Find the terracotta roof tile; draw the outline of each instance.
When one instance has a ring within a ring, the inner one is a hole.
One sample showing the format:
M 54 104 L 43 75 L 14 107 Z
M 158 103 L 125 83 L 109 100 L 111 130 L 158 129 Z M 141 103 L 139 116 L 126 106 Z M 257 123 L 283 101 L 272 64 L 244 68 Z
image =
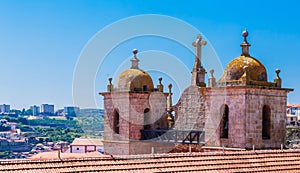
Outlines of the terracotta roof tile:
M 180 153 L 148 155 L 124 156 L 114 156 L 114 158 L 109 157 L 72 159 L 56 160 L 20 160 L 2 161 L 0 165 L 0 171 L 9 172 L 79 172 L 144 172 L 219 172 L 267 172 L 300 172 L 300 150 L 286 150 L 282 151 L 276 150 L 264 150 L 253 152 L 254 151 L 231 152 L 221 153 L 223 152 L 195 153 Z
M 94 138 L 75 138 L 74 141 L 69 145 L 90 145 L 103 146 L 102 139 Z

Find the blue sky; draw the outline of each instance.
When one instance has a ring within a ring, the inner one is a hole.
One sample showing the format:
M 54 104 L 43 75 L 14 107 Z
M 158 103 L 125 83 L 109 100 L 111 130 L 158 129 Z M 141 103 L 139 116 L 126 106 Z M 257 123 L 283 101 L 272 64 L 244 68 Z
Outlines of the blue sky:
M 151 0 L 138 1 L 120 0 L 109 1 L 103 0 L 74 0 L 70 1 L 64 0 L 1 0 L 0 5 L 0 60 L 1 64 L 0 103 L 10 104 L 14 108 L 27 108 L 32 104 L 53 103 L 58 108 L 68 105 L 73 105 L 72 92 L 73 73 L 81 53 L 84 48 L 97 32 L 117 21 L 133 16 L 147 14 L 157 14 L 169 16 L 183 21 L 198 29 L 208 40 L 216 52 L 223 66 L 242 53 L 239 46 L 242 41 L 241 33 L 246 26 L 249 32 L 249 41 L 252 45 L 250 49 L 251 55 L 261 61 L 267 69 L 269 81 L 273 81 L 276 68 L 280 68 L 284 87 L 296 89 L 288 95 L 288 101 L 292 103 L 300 103 L 300 82 L 298 82 L 300 71 L 298 63 L 300 43 L 299 2 L 295 0 L 288 1 L 185 1 L 163 0 L 165 1 Z M 111 72 L 110 63 L 121 64 L 132 56 L 131 49 L 136 48 L 142 51 L 159 50 L 180 57 L 187 67 L 192 69 L 193 55 L 172 41 L 154 37 L 139 37 L 125 42 L 115 47 L 107 57 L 107 66 L 100 68 L 96 76 L 94 90 L 98 107 L 102 107 L 101 98 L 96 93 L 105 90 L 107 82 L 106 76 L 112 76 Z M 166 82 L 173 81 L 166 76 Z M 172 32 L 172 25 L 169 30 Z M 156 86 L 156 79 L 153 79 Z

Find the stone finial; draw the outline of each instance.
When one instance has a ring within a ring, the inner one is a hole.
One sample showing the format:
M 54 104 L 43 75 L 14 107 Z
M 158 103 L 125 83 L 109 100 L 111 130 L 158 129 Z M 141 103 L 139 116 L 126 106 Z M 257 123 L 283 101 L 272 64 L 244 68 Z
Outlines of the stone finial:
M 113 90 L 112 78 L 108 78 L 109 82 L 109 84 L 107 86 L 107 91 L 110 92 Z
M 172 105 L 172 84 L 170 84 L 168 85 L 169 91 L 168 99 L 167 108 L 167 119 L 169 123 L 169 129 L 171 129 L 173 127 L 174 123 L 174 117 L 172 115 L 173 108 Z
M 208 80 L 208 86 L 210 87 L 214 87 L 216 83 L 216 80 L 214 76 L 214 69 L 211 69 L 210 72 L 211 75 L 209 79 Z
M 248 44 L 247 38 L 249 33 L 248 32 L 246 28 L 245 29 L 242 33 L 243 38 L 244 36 L 244 40 L 240 45 L 242 48 L 242 53 L 241 55 L 243 56 L 250 57 L 249 51 L 249 47 L 252 45 L 249 43 Z
M 250 79 L 249 78 L 249 73 L 248 75 L 249 72 L 248 71 L 249 67 L 248 66 L 244 66 L 243 69 L 244 69 L 244 73 L 242 77 L 243 84 L 246 85 L 248 84 Z
M 172 109 L 172 84 L 169 84 L 168 86 L 169 90 L 168 101 L 167 108 L 168 110 Z
M 131 60 L 132 64 L 131 69 L 138 69 L 139 67 L 138 66 L 139 60 L 136 55 L 137 55 L 138 51 L 137 49 L 133 49 L 133 52 L 134 56 Z
M 133 49 L 133 53 L 135 56 L 138 52 L 138 50 L 137 49 Z
M 279 70 L 281 69 L 276 69 L 275 72 L 276 72 L 276 76 L 274 80 L 274 83 L 276 83 L 276 86 L 280 88 L 281 88 L 282 82 L 282 80 L 279 75 L 281 71 Z
M 164 88 L 163 84 L 162 83 L 162 77 L 160 77 L 159 79 L 158 77 L 159 83 L 157 86 L 159 92 L 163 92 Z
M 214 78 L 213 72 L 214 74 L 214 69 L 212 69 L 210 70 L 211 78 Z
M 278 77 L 280 80 L 280 76 L 279 75 L 281 71 L 279 70 L 281 69 L 276 69 L 275 71 L 277 75 L 277 79 Z
M 159 78 L 158 78 L 160 86 L 161 85 L 162 85 L 161 81 L 162 83 L 162 77 L 161 77 Z

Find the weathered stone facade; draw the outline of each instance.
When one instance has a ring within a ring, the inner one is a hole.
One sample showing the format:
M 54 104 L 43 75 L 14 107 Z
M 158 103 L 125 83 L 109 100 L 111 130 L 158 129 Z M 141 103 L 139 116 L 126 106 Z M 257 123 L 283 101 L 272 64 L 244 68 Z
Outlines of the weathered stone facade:
M 100 93 L 104 98 L 104 151 L 110 154 L 127 154 L 150 153 L 152 148 L 153 144 L 141 141 L 141 130 L 145 129 L 150 130 L 152 129 L 167 128 L 168 123 L 166 120 L 167 93 L 163 93 L 163 86 L 160 81 L 158 88 L 153 88 L 152 79 L 148 73 L 138 68 L 137 62 L 139 61 L 136 56 L 137 51 L 136 50 L 133 60 L 132 58 L 133 64 L 132 68 L 123 72 L 118 82 L 118 86 L 114 88 L 109 78 L 110 82 L 107 88 L 109 88 L 107 92 Z M 161 144 L 156 144 L 156 150 L 161 151 Z M 143 149 L 138 149 L 140 146 L 147 147 Z
M 199 86 L 192 85 L 185 89 L 184 91 L 181 96 L 181 97 L 178 102 L 174 107 L 175 115 L 175 122 L 174 129 L 183 130 L 203 130 L 203 129 L 205 125 L 206 118 L 205 117 L 205 100 L 204 89 L 197 87 Z
M 256 87 L 224 87 L 219 88 L 211 88 L 206 91 L 206 110 L 207 120 L 205 128 L 206 136 L 206 145 L 232 147 L 245 148 L 249 149 L 253 147 L 261 149 L 268 148 L 280 148 L 285 141 L 285 133 L 286 99 L 287 93 L 291 90 L 270 88 L 269 89 Z M 220 138 L 220 124 L 222 116 L 222 112 L 221 111 L 222 105 L 228 105 L 229 109 L 228 138 Z M 263 114 L 263 106 L 270 106 L 270 139 L 263 139 L 262 132 L 262 128 L 263 124 L 262 120 Z
M 154 89 L 152 79 L 148 73 L 138 68 L 138 60 L 136 56 L 137 51 L 134 51 L 134 55 L 131 69 L 124 71 L 120 77 L 117 88 L 114 88 L 109 78 L 108 92 L 101 93 L 104 97 L 104 107 L 105 111 L 104 126 L 104 151 L 111 154 L 133 154 L 150 153 L 153 149 L 157 152 L 167 152 L 175 144 L 169 143 L 143 141 L 142 138 L 141 130 L 152 130 L 161 129 L 177 131 L 203 131 L 205 135 L 204 141 L 206 146 L 219 146 L 250 149 L 255 148 L 260 149 L 281 148 L 285 141 L 286 130 L 285 126 L 286 122 L 286 112 L 287 94 L 293 89 L 288 89 L 282 88 L 282 79 L 279 77 L 280 69 L 275 70 L 277 74 L 273 82 L 267 82 L 267 70 L 260 61 L 250 56 L 249 51 L 250 44 L 247 41 L 248 31 L 243 32 L 244 40 L 241 45 L 242 49 L 242 55 L 232 60 L 227 66 L 220 80 L 217 82 L 213 75 L 214 70 L 210 70 L 211 75 L 207 87 L 204 81 L 206 72 L 201 63 L 201 46 L 207 42 L 201 41 L 201 36 L 198 36 L 197 41 L 192 44 L 196 47 L 196 54 L 194 67 L 192 73 L 191 85 L 184 90 L 177 104 L 172 107 L 172 85 L 169 85 L 169 93 L 164 93 L 162 83 L 160 78 L 158 86 Z

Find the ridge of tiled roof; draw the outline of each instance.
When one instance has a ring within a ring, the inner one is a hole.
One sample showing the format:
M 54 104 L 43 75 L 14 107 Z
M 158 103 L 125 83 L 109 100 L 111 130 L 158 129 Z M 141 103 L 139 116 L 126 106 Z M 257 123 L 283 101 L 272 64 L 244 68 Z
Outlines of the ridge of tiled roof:
M 257 150 L 255 151 L 241 151 L 219 152 L 189 153 L 178 153 L 162 154 L 146 155 L 124 156 L 118 156 L 98 158 L 71 159 L 59 160 L 18 160 L 0 161 L 0 171 L 7 172 L 70 172 L 150 172 L 296 172 L 300 172 L 300 150 Z
M 300 107 L 300 104 L 295 104 L 287 103 L 287 107 Z
M 102 140 L 104 139 L 90 138 L 75 138 L 74 141 L 69 145 L 103 145 Z

